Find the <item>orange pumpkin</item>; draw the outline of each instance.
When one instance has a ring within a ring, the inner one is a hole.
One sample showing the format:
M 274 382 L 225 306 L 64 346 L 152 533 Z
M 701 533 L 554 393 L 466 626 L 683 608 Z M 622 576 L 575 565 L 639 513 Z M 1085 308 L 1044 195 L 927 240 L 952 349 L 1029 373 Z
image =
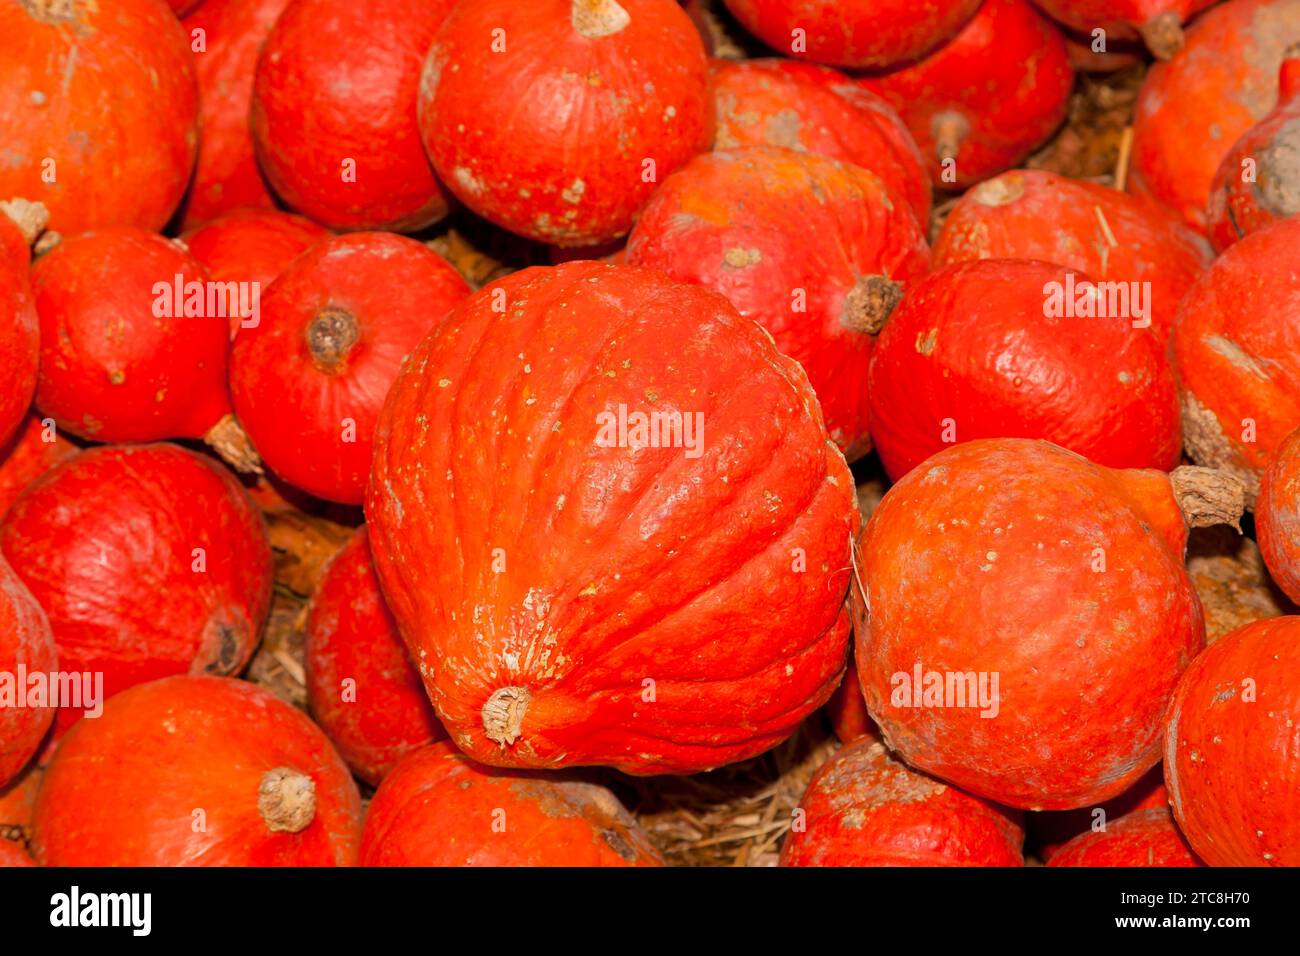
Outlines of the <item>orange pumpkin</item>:
M 1194 854 L 1176 824 L 1168 806 L 1132 812 L 1106 825 L 1104 829 L 1086 831 L 1068 842 L 1053 855 L 1047 865 L 1053 867 L 1186 867 L 1203 865 Z
M 1300 604 L 1300 428 L 1296 428 L 1280 445 L 1263 476 L 1255 514 L 1259 548 L 1273 578 L 1292 600 Z

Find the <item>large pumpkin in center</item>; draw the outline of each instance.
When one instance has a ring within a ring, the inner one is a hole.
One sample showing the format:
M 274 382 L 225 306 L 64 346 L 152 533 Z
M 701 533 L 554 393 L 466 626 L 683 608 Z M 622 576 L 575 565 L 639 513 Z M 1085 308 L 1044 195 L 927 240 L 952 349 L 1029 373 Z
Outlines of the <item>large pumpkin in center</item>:
M 635 774 L 696 772 L 755 755 L 789 736 L 803 718 L 830 698 L 845 664 L 850 541 L 858 523 L 850 472 L 829 438 L 804 371 L 719 295 L 648 270 L 586 261 L 517 273 L 462 302 L 414 353 L 391 389 L 378 428 L 367 510 L 374 563 L 390 606 L 442 721 L 460 748 L 479 761 L 500 766 L 545 767 L 601 763 Z

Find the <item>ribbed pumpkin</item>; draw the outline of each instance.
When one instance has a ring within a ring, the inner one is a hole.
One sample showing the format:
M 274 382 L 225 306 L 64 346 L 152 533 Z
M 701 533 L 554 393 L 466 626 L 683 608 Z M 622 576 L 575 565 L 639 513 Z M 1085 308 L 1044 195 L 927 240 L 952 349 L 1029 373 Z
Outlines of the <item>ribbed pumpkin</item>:
M 0 523 L 0 548 L 49 616 L 63 671 L 102 673 L 105 697 L 144 681 L 175 673 L 236 673 L 249 660 L 268 610 L 271 591 L 271 557 L 261 518 L 236 481 L 222 466 L 178 446 L 160 444 L 141 446 L 109 446 L 88 450 L 56 466 L 25 490 Z M 63 708 L 58 725 L 65 728 L 82 715 L 78 708 Z
M 873 351 L 868 388 L 872 440 L 889 475 L 895 480 L 949 444 L 981 438 L 1044 438 L 1106 466 L 1172 469 L 1182 448 L 1177 391 L 1173 372 L 1159 340 L 1122 309 L 1102 291 L 1090 297 L 1069 290 L 1094 282 L 1089 276 L 1039 261 L 991 259 L 946 266 L 913 283 L 886 323 Z M 1066 311 L 1086 307 L 1108 314 L 1094 316 Z M 1058 294 L 1059 309 L 1048 310 L 1052 289 Z
M 256 160 L 248 121 L 257 57 L 264 41 L 289 0 L 207 0 L 182 23 L 192 48 L 201 102 L 201 139 L 193 181 L 183 209 L 182 228 L 191 229 L 229 211 L 244 207 L 274 208 L 274 200 L 264 181 Z M 202 39 L 201 50 L 196 34 L 200 30 Z
M 66 235 L 108 224 L 162 229 L 180 201 L 192 172 L 198 143 L 198 90 L 187 37 L 164 0 L 4 0 L 0 5 L 0 62 L 7 66 L 0 78 L 0 115 L 4 115 L 4 162 L 0 164 L 0 199 L 16 196 L 44 203 L 51 215 L 50 228 Z
M 1018 163 L 1049 137 L 1065 118 L 1073 80 L 1064 38 L 1056 27 L 1026 0 L 984 0 L 978 11 L 955 38 L 925 58 L 886 73 L 864 77 L 861 82 L 897 109 L 927 159 L 933 183 L 941 188 L 965 188 Z
M 1046 865 L 1053 867 L 1189 867 L 1202 865 L 1190 848 L 1176 825 L 1168 807 L 1136 811 L 1108 823 L 1104 829 L 1082 833 L 1061 847 Z
M 1277 107 L 1244 133 L 1222 160 L 1211 185 L 1206 217 L 1210 238 L 1218 250 L 1224 249 L 1245 235 L 1277 221 L 1300 212 L 1300 43 L 1287 48 L 1279 73 Z
M 890 756 L 884 744 L 870 737 L 844 747 L 816 772 L 803 796 L 782 849 L 782 866 L 1022 866 L 1023 831 L 1007 811 L 916 771 Z
M 32 282 L 41 329 L 41 365 L 36 397 L 37 408 L 70 434 L 103 442 L 135 442 L 171 438 L 202 438 L 241 469 L 256 469 L 257 461 L 232 413 L 226 378 L 229 343 L 229 320 L 224 312 L 238 311 L 238 303 L 228 297 L 211 296 L 204 268 L 178 244 L 143 229 L 116 226 L 66 239 L 32 267 Z
M 457 5 L 429 50 L 420 86 L 420 123 L 426 149 L 443 181 L 472 211 L 513 232 L 556 246 L 587 246 L 610 242 L 628 231 L 634 215 L 662 179 L 711 142 L 714 128 L 706 53 L 693 23 L 673 0 L 480 0 Z
M 725 295 L 741 314 L 756 320 L 772 334 L 780 351 L 802 363 L 817 394 L 833 441 L 853 460 L 869 452 L 867 376 L 874 332 L 883 324 L 902 293 L 929 268 L 929 252 L 923 230 L 899 195 L 866 170 L 817 155 L 767 145 L 701 155 L 667 180 L 650 200 L 629 237 L 626 263 L 661 270 L 677 280 L 702 285 Z
M 30 258 L 29 246 L 48 218 L 42 206 L 28 203 L 0 203 L 0 448 L 14 436 L 30 406 L 35 392 L 39 357 L 39 325 L 28 273 Z
M 517 771 L 509 772 L 475 763 L 446 741 L 418 749 L 404 758 L 384 781 L 369 806 L 359 859 L 363 866 L 474 866 L 613 867 L 662 865 L 662 860 L 647 836 L 613 794 L 603 787 L 557 775 Z
M 1300 617 L 1286 616 L 1253 622 L 1220 639 L 1191 664 L 1171 702 L 1165 744 L 1165 777 L 1173 809 L 1180 828 L 1198 856 L 1211 866 L 1300 866 L 1300 816 L 1296 812 L 1296 795 L 1300 782 L 1300 741 L 1295 730 L 1300 721 Z
M 1076 837 L 1087 833 L 1100 823 L 1107 825 L 1127 815 L 1150 809 L 1168 809 L 1169 803 L 1161 765 L 1157 765 L 1121 794 L 1094 806 L 1065 811 L 1051 811 L 1028 813 L 1026 821 L 1036 855 L 1045 862 L 1049 862 L 1062 847 Z
M 1149 294 L 1143 289 L 1151 330 L 1164 342 L 1169 339 L 1180 298 L 1212 258 L 1203 238 L 1158 207 L 1107 187 L 1043 170 L 1013 170 L 983 182 L 965 194 L 946 216 L 934 247 L 934 266 L 986 258 L 1036 259 L 1056 263 L 1099 280 L 1149 284 Z
M 4 557 L 0 555 L 0 789 L 16 777 L 39 747 L 54 718 L 55 708 L 47 695 L 42 701 L 29 697 L 29 675 L 44 674 L 48 694 L 48 676 L 58 667 L 58 658 L 49 622 L 40 605 Z
M 723 297 L 646 270 L 591 261 L 516 273 L 467 300 L 416 350 L 391 390 L 379 425 L 367 509 L 372 554 L 385 595 L 441 718 L 457 745 L 476 760 L 500 766 L 610 765 L 635 774 L 698 771 L 752 756 L 784 739 L 833 692 L 844 668 L 849 541 L 858 524 L 851 476 L 826 432 L 805 375 L 756 324 L 739 316 Z
M 9 442 L 0 447 L 0 519 L 25 487 L 56 464 L 77 452 L 79 447 L 61 435 L 52 419 L 43 419 L 38 415 L 29 415 Z
M 1112 40 L 1125 41 L 1140 38 L 1159 60 L 1169 60 L 1182 49 L 1185 40 L 1182 25 L 1198 12 L 1214 4 L 1218 0 L 1034 0 L 1038 5 L 1059 21 L 1082 33 L 1091 35 L 1096 29 L 1104 30 L 1108 45 Z
M 1300 603 L 1300 427 L 1280 444 L 1263 476 L 1260 493 L 1255 512 L 1256 528 L 1260 551 L 1272 577 L 1286 594 L 1295 602 Z
M 1209 469 L 1183 468 L 1169 475 L 1153 470 L 1110 470 L 1046 442 L 995 438 L 961 444 L 935 455 L 894 485 L 872 515 L 855 561 L 864 589 L 853 588 L 857 665 L 869 709 L 885 741 L 910 764 L 982 797 L 1026 809 L 1067 809 L 1094 804 L 1124 791 L 1159 760 L 1164 713 L 1179 676 L 1205 644 L 1202 609 L 1182 562 L 1189 526 L 1237 520 L 1243 502 L 1240 482 Z
M 1300 299 L 1296 294 L 1296 277 L 1300 272 L 1300 218 L 1292 217 L 1245 237 L 1225 251 L 1187 292 L 1180 305 L 1174 337 L 1175 364 L 1183 390 L 1183 417 L 1187 452 L 1200 464 L 1229 469 L 1247 482 L 1249 500 L 1253 502 L 1261 473 L 1285 436 L 1300 424 Z
M 1273 110 L 1277 100 L 1277 78 L 1285 47 L 1300 40 L 1300 0 L 1229 0 L 1207 11 L 1187 30 L 1185 48 L 1169 62 L 1156 64 L 1145 77 L 1136 108 L 1128 191 L 1149 196 L 1166 205 L 1201 232 L 1207 228 L 1205 212 L 1211 185 L 1223 157 L 1246 131 Z
M 779 53 L 844 67 L 885 67 L 922 56 L 953 37 L 978 9 L 980 0 L 948 0 L 944 2 L 907 0 L 725 0 L 726 5 L 743 25 Z
M 332 559 L 312 598 L 307 619 L 305 652 L 307 693 L 311 712 L 351 768 L 365 781 L 376 786 L 405 754 L 447 735 L 438 721 L 382 595 L 372 567 L 366 531 L 362 527 Z
M 361 799 L 346 767 L 323 734 L 304 714 L 253 684 L 222 677 L 176 676 L 137 686 L 109 700 L 100 719 L 82 721 L 63 739 L 47 769 L 36 806 L 31 847 L 38 862 L 47 866 L 328 866 L 355 864 L 361 826 Z
M 734 149 L 745 146 L 769 145 L 816 153 L 858 165 L 877 175 L 906 200 L 920 223 L 927 224 L 931 206 L 930 184 L 923 156 L 896 111 L 885 101 L 837 70 L 785 59 L 758 59 L 735 62 L 715 59 L 711 65 L 717 119 L 716 149 Z
M 232 348 L 230 386 L 235 409 L 265 463 L 288 482 L 321 498 L 361 505 L 370 469 L 374 428 L 382 403 L 406 356 L 470 290 L 457 271 L 429 248 L 414 240 L 384 232 L 350 234 L 322 242 L 292 262 L 263 299 L 260 324 L 240 330 Z

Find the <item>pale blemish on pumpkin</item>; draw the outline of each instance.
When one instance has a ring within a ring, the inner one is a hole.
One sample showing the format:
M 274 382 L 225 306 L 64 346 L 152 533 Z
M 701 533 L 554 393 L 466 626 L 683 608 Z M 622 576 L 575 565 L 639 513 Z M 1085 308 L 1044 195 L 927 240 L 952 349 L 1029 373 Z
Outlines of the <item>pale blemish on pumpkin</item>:
M 581 178 L 575 178 L 571 185 L 562 191 L 561 197 L 565 202 L 576 205 L 580 203 L 586 188 L 585 183 Z
M 724 265 L 731 268 L 743 268 L 758 264 L 762 259 L 761 251 L 755 248 L 745 249 L 741 247 L 732 247 L 725 252 L 723 258 Z
M 915 348 L 918 353 L 924 355 L 928 355 L 932 353 L 936 344 L 938 329 L 933 328 L 928 331 L 923 333 L 918 333 L 915 344 Z
M 453 171 L 453 177 L 462 188 L 476 196 L 486 191 L 486 185 L 480 178 L 475 176 L 467 167 L 459 166 Z

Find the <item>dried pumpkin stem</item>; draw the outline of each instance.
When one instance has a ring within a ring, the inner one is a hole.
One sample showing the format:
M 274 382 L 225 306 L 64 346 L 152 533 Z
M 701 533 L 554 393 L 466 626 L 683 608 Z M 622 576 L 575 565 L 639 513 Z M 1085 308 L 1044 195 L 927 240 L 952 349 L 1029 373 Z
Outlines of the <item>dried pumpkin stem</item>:
M 531 698 L 531 693 L 526 687 L 510 686 L 497 690 L 490 696 L 481 709 L 481 718 L 485 732 L 489 739 L 504 747 L 512 744 L 520 737 L 522 721 Z
M 227 463 L 241 473 L 252 474 L 264 474 L 261 461 L 248 435 L 233 414 L 227 414 L 214 425 L 203 437 L 203 441 L 210 447 Z
M 941 111 L 933 116 L 931 127 L 935 142 L 936 157 L 941 161 L 955 159 L 959 152 L 961 142 L 969 132 L 969 124 L 964 116 L 954 111 Z
M 266 772 L 259 785 L 258 804 L 259 812 L 268 829 L 273 832 L 297 833 L 307 828 L 314 819 L 316 808 L 315 783 L 309 776 L 289 768 L 281 767 Z
M 883 329 L 890 315 L 902 298 L 902 285 L 882 275 L 870 275 L 859 279 L 846 297 L 840 320 L 844 326 L 861 334 L 876 335 Z
M 573 0 L 571 10 L 571 22 L 576 32 L 589 39 L 595 39 L 616 34 L 626 28 L 630 22 L 630 14 L 615 0 Z
M 31 17 L 37 20 L 48 23 L 72 20 L 75 16 L 75 0 L 23 0 L 23 5 Z
M 308 325 L 305 334 L 308 348 L 315 364 L 323 370 L 331 373 L 337 371 L 343 364 L 359 337 L 359 328 L 354 316 L 346 310 L 330 307 L 319 312 Z
M 1240 520 L 1246 508 L 1246 485 L 1241 479 L 1223 470 L 1198 466 L 1180 466 L 1170 473 L 1169 478 L 1175 498 L 1189 528 L 1228 524 L 1240 531 Z
M 50 218 L 47 208 L 43 204 L 16 197 L 8 200 L 0 201 L 0 211 L 11 220 L 19 230 L 28 246 L 32 246 L 46 229 Z
M 1179 15 L 1173 12 L 1164 12 L 1150 19 L 1138 29 L 1147 47 L 1156 58 L 1163 61 L 1171 59 L 1183 48 L 1185 39 Z

